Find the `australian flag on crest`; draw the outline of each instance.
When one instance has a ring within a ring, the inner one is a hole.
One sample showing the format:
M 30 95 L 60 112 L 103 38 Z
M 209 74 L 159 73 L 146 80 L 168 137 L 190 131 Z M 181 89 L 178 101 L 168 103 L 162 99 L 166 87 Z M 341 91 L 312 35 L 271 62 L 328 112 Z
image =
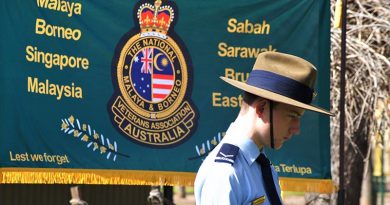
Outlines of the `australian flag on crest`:
M 149 48 L 144 48 L 134 57 L 132 66 L 131 75 L 133 86 L 137 92 L 139 96 L 146 100 L 154 103 L 162 101 L 171 93 L 174 83 L 175 77 L 173 71 L 173 67 L 171 62 L 166 54 L 160 50 L 156 48 Z

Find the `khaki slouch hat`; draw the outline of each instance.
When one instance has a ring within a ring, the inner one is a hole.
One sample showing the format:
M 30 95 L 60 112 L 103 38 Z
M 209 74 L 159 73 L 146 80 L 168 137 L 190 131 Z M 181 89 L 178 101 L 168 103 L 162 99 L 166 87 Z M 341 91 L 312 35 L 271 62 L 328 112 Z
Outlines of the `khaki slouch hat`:
M 301 58 L 292 55 L 276 52 L 264 52 L 259 54 L 252 70 L 248 78 L 247 82 L 242 82 L 224 77 L 219 77 L 224 81 L 240 89 L 261 97 L 277 102 L 283 103 L 324 114 L 332 116 L 332 113 L 322 108 L 312 105 L 311 103 L 315 95 L 314 86 L 316 78 L 317 72 L 316 68 L 309 62 Z

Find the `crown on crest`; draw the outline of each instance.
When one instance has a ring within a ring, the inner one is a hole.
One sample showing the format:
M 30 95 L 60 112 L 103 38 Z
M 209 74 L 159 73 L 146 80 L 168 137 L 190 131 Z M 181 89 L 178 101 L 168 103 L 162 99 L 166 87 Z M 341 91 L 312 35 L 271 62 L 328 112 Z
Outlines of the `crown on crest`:
M 138 10 L 137 15 L 139 22 L 141 30 L 141 37 L 150 36 L 156 36 L 165 39 L 171 23 L 174 18 L 174 12 L 172 7 L 167 5 L 161 6 L 162 3 L 161 0 L 156 0 L 153 5 L 146 3 L 142 4 Z

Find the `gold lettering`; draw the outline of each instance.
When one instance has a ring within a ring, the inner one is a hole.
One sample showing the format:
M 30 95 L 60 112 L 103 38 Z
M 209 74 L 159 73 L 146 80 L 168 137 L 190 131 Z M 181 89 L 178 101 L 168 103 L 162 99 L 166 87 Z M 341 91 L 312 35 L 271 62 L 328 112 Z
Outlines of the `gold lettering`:
M 263 20 L 261 24 L 259 23 L 253 23 L 247 19 L 246 19 L 242 22 L 238 22 L 238 20 L 234 18 L 230 18 L 228 21 L 227 31 L 230 33 L 240 33 L 247 34 L 264 35 L 268 35 L 270 32 L 271 27 L 270 24 L 267 23 L 266 20 Z
M 218 52 L 217 52 L 220 57 L 224 57 L 241 58 L 256 58 L 260 52 L 272 51 L 274 52 L 278 50 L 272 47 L 272 45 L 270 45 L 266 48 L 258 48 L 244 47 L 234 46 L 230 46 L 224 42 L 222 42 L 218 44 Z
M 222 96 L 222 94 L 217 92 L 213 92 L 212 95 L 212 106 L 215 107 L 234 107 L 232 108 L 240 107 L 242 102 L 242 95 L 229 97 L 227 96 Z
M 57 101 L 58 100 L 62 100 L 62 96 L 76 98 L 80 99 L 83 98 L 83 92 L 81 87 L 76 87 L 73 82 L 69 85 L 63 85 L 50 83 L 48 79 L 45 80 L 45 82 L 40 82 L 38 78 L 27 77 L 27 91 L 33 93 L 56 96 Z
M 37 18 L 36 20 L 35 33 L 39 35 L 45 35 L 50 37 L 54 37 L 61 38 L 69 40 L 71 39 L 75 41 L 77 41 L 81 38 L 82 34 L 80 30 L 78 29 L 74 29 L 58 26 L 47 24 L 45 20 L 43 19 Z
M 249 76 L 249 73 L 241 72 L 237 72 L 232 68 L 226 68 L 225 71 L 225 77 L 235 80 L 243 82 L 246 82 Z
M 26 48 L 26 60 L 30 62 L 41 63 L 47 68 L 50 69 L 54 66 L 58 66 L 62 71 L 65 67 L 72 68 L 82 68 L 86 71 L 89 67 L 89 60 L 86 58 L 71 56 L 54 53 L 46 52 L 38 50 L 38 49 L 39 48 L 28 45 Z
M 63 0 L 58 0 L 54 1 L 50 0 L 37 0 L 37 6 L 39 7 L 61 12 L 68 13 L 67 17 L 72 17 L 73 14 L 81 15 L 82 7 L 82 6 L 80 3 L 70 2 Z

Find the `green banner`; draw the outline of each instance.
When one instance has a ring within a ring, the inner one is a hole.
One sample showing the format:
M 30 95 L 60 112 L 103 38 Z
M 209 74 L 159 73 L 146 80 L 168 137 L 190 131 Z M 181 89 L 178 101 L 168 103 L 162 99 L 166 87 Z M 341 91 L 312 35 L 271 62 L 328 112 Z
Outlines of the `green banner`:
M 265 0 L 161 1 L 90 1 L 38 0 L 34 1 L 6 0 L 1 4 L 1 51 L 0 84 L 3 92 L 0 98 L 0 170 L 3 183 L 94 183 L 129 184 L 178 183 L 191 184 L 197 170 L 205 156 L 218 144 L 230 124 L 238 113 L 243 93 L 220 80 L 219 75 L 245 82 L 258 54 L 265 51 L 279 51 L 303 57 L 314 64 L 318 70 L 315 104 L 325 108 L 329 107 L 329 69 L 330 63 L 329 0 L 269 1 Z M 297 183 L 305 181 L 330 185 L 330 159 L 329 118 L 315 113 L 307 112 L 302 120 L 302 133 L 288 142 L 278 152 L 268 151 L 286 189 L 293 190 Z

